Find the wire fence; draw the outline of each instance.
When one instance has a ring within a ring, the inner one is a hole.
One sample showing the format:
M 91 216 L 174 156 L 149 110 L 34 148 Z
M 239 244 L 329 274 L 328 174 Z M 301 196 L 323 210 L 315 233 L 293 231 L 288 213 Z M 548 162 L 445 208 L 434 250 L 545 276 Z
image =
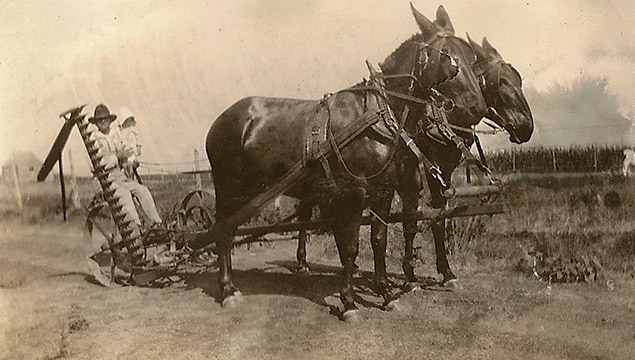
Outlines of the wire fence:
M 624 157 L 623 150 L 627 147 L 619 145 L 613 146 L 563 147 L 546 147 L 511 149 L 492 151 L 487 152 L 486 156 L 491 169 L 496 172 L 503 173 L 556 173 L 560 172 L 573 173 L 606 172 L 612 172 L 619 171 L 622 167 Z
M 623 165 L 625 145 L 605 145 L 607 146 L 554 147 L 514 148 L 494 150 L 486 152 L 487 161 L 491 170 L 498 173 L 578 173 L 601 172 L 616 172 L 621 170 Z M 143 180 L 152 182 L 169 181 L 198 182 L 212 183 L 212 175 L 208 165 L 199 167 L 195 160 L 188 162 L 178 162 L 162 163 L 140 162 L 139 172 Z M 93 182 L 93 176 L 76 176 L 76 180 L 79 184 Z M 200 164 L 207 160 L 198 160 Z M 55 174 L 56 182 L 59 175 Z

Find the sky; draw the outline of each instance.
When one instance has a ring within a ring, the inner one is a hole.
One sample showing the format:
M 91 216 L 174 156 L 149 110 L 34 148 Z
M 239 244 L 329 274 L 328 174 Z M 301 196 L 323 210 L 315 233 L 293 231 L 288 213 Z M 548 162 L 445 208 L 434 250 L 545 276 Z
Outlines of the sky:
M 368 74 L 363 61 L 381 62 L 405 40 L 418 31 L 407 0 L 380 0 L 312 1 L 306 0 L 182 1 L 93 1 L 14 1 L 2 0 L 0 6 L 0 163 L 5 163 L 17 151 L 31 151 L 43 161 L 62 123 L 57 114 L 77 105 L 89 104 L 85 113 L 91 113 L 98 103 L 107 104 L 114 113 L 132 112 L 137 120 L 143 146 L 141 160 L 148 163 L 148 170 L 192 170 L 195 148 L 203 155 L 205 136 L 213 120 L 235 101 L 250 95 L 315 99 L 358 82 Z M 607 78 L 610 91 L 618 95 L 620 111 L 631 120 L 635 111 L 635 19 L 635 0 L 451 0 L 440 2 L 413 0 L 419 11 L 433 19 L 438 6 L 443 3 L 459 36 L 467 33 L 478 42 L 484 35 L 523 76 L 525 86 L 546 92 L 557 83 L 566 85 L 583 75 Z M 80 173 L 89 173 L 89 159 L 75 130 L 67 146 L 64 160 L 68 162 L 68 150 L 72 151 L 76 170 Z M 558 126 L 543 119 L 535 119 L 538 130 Z

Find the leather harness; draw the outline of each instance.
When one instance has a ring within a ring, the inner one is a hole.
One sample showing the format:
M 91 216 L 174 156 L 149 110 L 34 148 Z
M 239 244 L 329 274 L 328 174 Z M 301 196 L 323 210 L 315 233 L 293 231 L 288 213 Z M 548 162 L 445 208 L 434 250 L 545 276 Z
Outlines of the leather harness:
M 417 159 L 419 173 L 423 184 L 425 180 L 425 174 L 429 173 L 441 186 L 444 191 L 452 185 L 447 183 L 443 177 L 440 167 L 428 158 L 419 148 L 410 134 L 403 126 L 409 114 L 409 109 L 406 104 L 402 113 L 401 121 L 397 122 L 394 114 L 387 100 L 388 97 L 394 97 L 426 107 L 426 120 L 434 127 L 423 130 L 425 134 L 435 140 L 445 144 L 452 143 L 458 148 L 470 164 L 475 164 L 480 171 L 477 175 L 482 183 L 494 184 L 490 176 L 491 172 L 487 165 L 482 149 L 475 130 L 450 124 L 447 119 L 446 112 L 450 110 L 445 102 L 437 100 L 440 94 L 433 92 L 430 100 L 424 100 L 410 95 L 388 90 L 383 87 L 383 82 L 378 80 L 384 76 L 376 72 L 368 63 L 371 74 L 370 80 L 362 85 L 356 86 L 341 91 L 361 91 L 375 95 L 380 111 L 374 111 L 378 121 L 371 121 L 370 127 L 379 135 L 393 141 L 393 152 L 396 145 L 396 140 L 400 139 Z M 334 183 L 334 179 L 327 158 L 331 153 L 327 154 L 319 150 L 322 144 L 328 142 L 339 161 L 351 176 L 359 177 L 349 171 L 336 143 L 334 143 L 330 128 L 330 101 L 332 94 L 326 94 L 319 104 L 325 107 L 328 113 L 327 117 L 314 120 L 307 126 L 308 130 L 305 137 L 305 163 L 310 164 L 319 161 L 329 182 Z M 461 131 L 473 136 L 479 152 L 480 159 L 476 158 L 469 150 L 462 136 L 457 135 L 454 129 Z M 377 174 L 363 177 L 367 179 L 378 175 L 388 166 L 388 162 Z M 421 119 L 420 124 L 427 121 Z
M 469 163 L 475 164 L 480 171 L 477 176 L 484 183 L 493 184 L 493 180 L 489 176 L 491 172 L 487 166 L 481 146 L 476 133 L 480 131 L 450 124 L 447 119 L 446 112 L 452 110 L 455 106 L 453 101 L 444 97 L 433 88 L 429 88 L 430 92 L 430 99 L 423 99 L 411 95 L 417 78 L 415 72 L 420 75 L 427 66 L 428 56 L 423 50 L 428 44 L 418 44 L 413 66 L 410 74 L 385 75 L 376 71 L 370 63 L 366 61 L 370 74 L 370 79 L 362 84 L 341 91 L 360 91 L 375 95 L 379 108 L 375 115 L 380 117 L 382 121 L 371 122 L 371 128 L 378 134 L 393 141 L 391 155 L 385 165 L 375 175 L 360 177 L 349 171 L 331 132 L 330 121 L 330 99 L 332 94 L 326 94 L 319 104 L 327 109 L 328 116 L 324 119 L 317 117 L 309 122 L 305 131 L 305 164 L 310 164 L 319 160 L 326 176 L 330 182 L 335 183 L 327 158 L 330 154 L 326 154 L 320 150 L 324 142 L 329 142 L 332 150 L 345 170 L 353 177 L 367 179 L 378 175 L 390 164 L 399 138 L 418 160 L 418 169 L 423 185 L 427 171 L 441 186 L 444 191 L 452 185 L 446 182 L 438 165 L 426 157 L 416 144 L 413 138 L 404 127 L 409 113 L 408 105 L 404 106 L 401 119 L 398 123 L 388 102 L 388 97 L 398 98 L 407 102 L 425 106 L 426 112 L 426 119 L 421 119 L 418 124 L 424 134 L 436 141 L 445 145 L 452 143 L 458 148 Z M 407 94 L 386 89 L 383 79 L 410 78 L 410 86 Z M 469 150 L 463 138 L 456 134 L 454 129 L 473 136 L 481 159 L 476 158 Z M 457 65 L 457 75 L 460 70 Z M 497 132 L 497 128 L 490 132 Z

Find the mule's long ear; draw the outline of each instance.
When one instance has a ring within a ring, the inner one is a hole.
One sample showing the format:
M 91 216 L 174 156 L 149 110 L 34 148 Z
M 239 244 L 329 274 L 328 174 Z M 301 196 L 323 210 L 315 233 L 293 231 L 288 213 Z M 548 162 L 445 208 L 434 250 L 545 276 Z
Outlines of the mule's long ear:
M 422 14 L 416 9 L 412 3 L 410 3 L 410 6 L 416 21 L 422 33 L 426 38 L 433 35 L 437 32 L 437 28 L 435 26 L 427 17 Z
M 497 57 L 502 59 L 502 57 L 498 52 L 489 42 L 486 38 L 485 36 L 482 41 L 483 47 L 484 50 L 491 56 Z
M 437 10 L 436 15 L 436 20 L 434 23 L 445 30 L 454 34 L 454 28 L 451 22 L 449 15 L 443 6 L 444 5 L 440 5 Z
M 467 38 L 470 45 L 474 51 L 478 59 L 481 60 L 487 58 L 487 54 L 486 52 L 481 45 L 476 42 L 472 40 L 468 33 L 466 33 Z

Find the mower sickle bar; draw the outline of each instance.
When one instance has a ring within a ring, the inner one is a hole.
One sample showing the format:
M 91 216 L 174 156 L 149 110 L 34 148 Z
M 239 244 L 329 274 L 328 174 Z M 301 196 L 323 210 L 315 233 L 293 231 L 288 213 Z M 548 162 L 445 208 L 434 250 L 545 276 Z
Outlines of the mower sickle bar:
M 84 144 L 88 153 L 96 176 L 102 188 L 105 200 L 107 201 L 113 219 L 118 229 L 122 239 L 119 243 L 125 245 L 131 258 L 133 264 L 137 263 L 141 260 L 143 253 L 140 228 L 134 220 L 132 213 L 136 209 L 129 209 L 121 203 L 121 199 L 125 196 L 129 196 L 119 185 L 114 182 L 115 171 L 118 171 L 112 160 L 105 157 L 109 156 L 101 149 L 100 143 L 96 138 L 95 133 L 97 129 L 90 127 L 88 123 L 85 119 L 85 115 L 80 115 L 76 122 Z

